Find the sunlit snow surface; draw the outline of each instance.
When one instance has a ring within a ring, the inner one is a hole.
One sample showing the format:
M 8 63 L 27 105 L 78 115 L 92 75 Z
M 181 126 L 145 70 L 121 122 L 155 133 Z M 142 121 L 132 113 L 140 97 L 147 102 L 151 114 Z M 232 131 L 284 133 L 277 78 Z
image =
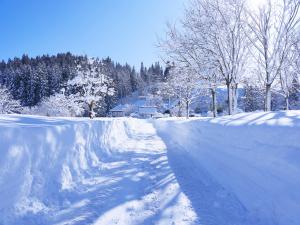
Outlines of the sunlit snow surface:
M 169 165 L 166 152 L 166 147 L 162 140 L 158 137 L 152 124 L 146 121 L 131 119 L 104 119 L 91 121 L 87 119 L 54 119 L 41 117 L 19 116 L 0 116 L 0 224 L 8 225 L 13 224 L 97 224 L 173 224 L 192 224 L 198 220 L 189 200 L 180 188 L 174 174 Z
M 213 119 L 202 118 L 189 121 L 168 119 L 169 120 L 155 122 L 159 135 L 167 146 L 169 162 L 183 191 L 189 198 L 202 224 L 231 225 L 237 224 L 274 225 L 295 225 L 300 224 L 300 117 L 300 111 L 292 111 L 288 112 L 269 112 L 245 113 Z
M 288 112 L 239 114 L 234 116 L 214 119 L 202 118 L 187 121 L 183 119 L 143 120 L 125 118 L 115 119 L 70 119 L 12 115 L 8 116 L 0 116 L 0 225 L 23 224 L 105 224 L 165 224 L 242 225 L 296 225 L 300 222 L 300 111 Z

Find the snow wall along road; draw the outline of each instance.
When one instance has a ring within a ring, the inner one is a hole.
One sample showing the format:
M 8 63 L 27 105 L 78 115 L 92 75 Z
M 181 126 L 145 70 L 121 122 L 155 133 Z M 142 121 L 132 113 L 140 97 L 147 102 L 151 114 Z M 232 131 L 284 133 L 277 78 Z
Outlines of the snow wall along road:
M 110 154 L 106 137 L 102 131 L 107 130 L 112 128 L 111 121 L 107 120 L 95 121 L 92 123 L 87 120 L 48 119 L 41 117 L 31 117 L 9 116 L 1 119 L 0 140 L 1 155 L 0 160 L 0 191 L 1 195 L 0 206 L 0 224 L 17 224 L 16 217 L 21 216 L 25 216 L 23 224 L 34 223 L 29 216 L 26 223 L 26 215 L 31 215 L 48 210 L 46 205 L 52 205 L 58 207 L 62 205 L 68 206 L 69 202 L 61 202 L 68 198 L 66 190 L 74 188 L 73 185 L 81 183 L 87 177 L 102 166 L 100 160 Z M 116 131 L 121 132 L 124 130 L 117 128 L 118 121 L 115 121 L 115 125 Z M 43 225 L 43 220 L 39 222 Z
M 169 162 L 183 191 L 191 201 L 196 212 L 203 224 L 230 225 L 238 224 L 267 225 L 300 225 L 300 111 L 290 111 L 288 112 L 267 112 L 245 113 L 213 119 L 207 118 L 194 119 L 189 121 L 183 120 L 168 120 L 155 122 L 158 133 L 167 146 Z

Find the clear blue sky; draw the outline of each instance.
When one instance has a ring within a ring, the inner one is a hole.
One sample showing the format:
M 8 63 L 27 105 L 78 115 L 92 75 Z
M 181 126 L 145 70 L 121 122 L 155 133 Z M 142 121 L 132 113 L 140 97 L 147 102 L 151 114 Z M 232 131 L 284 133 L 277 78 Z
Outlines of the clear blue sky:
M 34 56 L 42 54 L 54 54 L 69 51 L 76 54 L 85 54 L 92 56 L 104 57 L 109 56 L 114 60 L 122 63 L 126 62 L 138 66 L 142 60 L 147 65 L 158 59 L 157 56 L 157 50 L 155 46 L 158 35 L 164 35 L 166 21 L 174 21 L 181 16 L 184 3 L 188 0 L 0 0 L 0 7 L 1 11 L 0 16 L 0 59 L 8 60 L 8 58 L 19 57 L 24 53 L 30 56 Z

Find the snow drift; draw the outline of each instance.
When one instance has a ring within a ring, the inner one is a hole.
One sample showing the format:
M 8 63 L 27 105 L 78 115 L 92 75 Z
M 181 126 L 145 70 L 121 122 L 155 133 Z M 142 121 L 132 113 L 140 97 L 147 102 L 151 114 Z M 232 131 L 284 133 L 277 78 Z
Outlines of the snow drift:
M 40 117 L 31 117 L 9 116 L 1 119 L 0 140 L 1 151 L 0 166 L 0 190 L 1 194 L 0 209 L 1 218 L 0 223 L 17 223 L 12 221 L 14 214 L 21 216 L 48 210 L 47 205 L 56 205 L 69 204 L 61 202 L 66 198 L 60 192 L 75 188 L 74 185 L 83 181 L 87 174 L 94 170 L 98 170 L 101 165 L 99 159 L 107 153 L 101 141 L 102 130 L 107 126 L 108 121 L 95 122 L 92 126 L 90 122 L 84 121 L 76 121 L 57 119 L 47 119 Z M 102 149 L 102 151 L 94 151 L 94 149 Z
M 290 112 L 246 113 L 214 119 L 176 120 L 169 119 L 155 122 L 159 134 L 166 144 L 168 149 L 168 158 L 179 184 L 192 203 L 193 207 L 203 224 L 226 224 L 231 225 L 236 224 L 287 225 L 300 224 L 300 111 L 291 111 Z

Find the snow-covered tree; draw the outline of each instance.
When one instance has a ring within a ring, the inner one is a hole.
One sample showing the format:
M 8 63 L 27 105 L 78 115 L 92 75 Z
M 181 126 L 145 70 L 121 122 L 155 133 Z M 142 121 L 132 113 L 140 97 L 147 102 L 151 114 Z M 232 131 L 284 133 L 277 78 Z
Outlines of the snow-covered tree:
M 69 53 L 61 53 L 53 56 L 43 55 L 32 58 L 24 55 L 20 58 L 9 59 L 6 61 L 0 61 L 0 84 L 8 87 L 14 99 L 18 99 L 24 107 L 28 106 L 33 107 L 48 97 L 59 92 L 69 80 L 73 79 L 78 72 L 78 64 L 85 68 L 88 60 L 86 56 L 76 56 Z M 97 111 L 98 114 L 105 115 L 115 104 L 122 92 L 123 96 L 130 95 L 132 91 L 136 90 L 138 85 L 138 81 L 141 80 L 135 69 L 127 64 L 123 65 L 118 63 L 113 62 L 109 57 L 105 59 L 96 59 L 98 65 L 99 73 L 104 74 L 113 80 L 116 93 L 112 96 L 105 95 L 105 108 L 102 108 L 101 111 Z M 149 71 L 146 67 L 145 71 Z
M 171 70 L 174 66 L 174 61 L 177 63 L 185 63 L 197 73 L 199 79 L 192 82 L 199 82 L 200 80 L 205 83 L 207 89 L 211 90 L 210 91 L 213 104 L 213 112 L 214 116 L 217 116 L 217 92 L 216 90 L 217 86 L 221 84 L 221 80 L 220 72 L 218 64 L 215 59 L 210 53 L 199 47 L 193 44 L 196 40 L 200 43 L 200 37 L 196 37 L 190 33 L 189 29 L 185 29 L 183 33 L 178 31 L 175 27 L 169 26 L 168 35 L 168 39 L 160 43 L 160 47 L 164 50 L 167 55 L 173 62 L 168 61 L 165 73 L 165 77 L 167 78 Z M 168 87 L 164 87 L 164 93 L 168 94 L 169 90 Z
M 203 81 L 204 87 L 209 90 L 211 97 L 212 107 L 212 111 L 213 117 L 217 117 L 217 87 L 221 84 L 222 78 L 222 77 L 219 72 L 218 67 L 217 65 L 212 62 L 214 61 L 209 61 L 211 62 L 206 62 L 202 69 L 202 76 L 201 76 Z M 204 59 L 207 60 L 211 60 L 208 58 Z
M 244 0 L 227 0 L 223 1 L 213 0 L 193 0 L 186 10 L 185 17 L 182 21 L 181 27 L 177 28 L 169 26 L 167 36 L 167 40 L 159 44 L 166 54 L 176 63 L 185 63 L 192 67 L 199 74 L 202 79 L 207 81 L 212 91 L 212 98 L 215 99 L 215 87 L 220 83 L 219 76 L 225 82 L 228 90 L 228 113 L 232 114 L 237 107 L 237 87 L 244 73 L 246 58 L 247 60 L 247 42 L 243 28 L 245 26 L 243 17 L 244 13 Z
M 299 105 L 300 89 L 300 35 L 298 31 L 296 35 L 294 38 L 294 44 L 291 49 L 288 53 L 287 60 L 286 59 L 283 65 L 283 69 L 281 70 L 280 77 L 281 93 L 282 93 L 285 99 L 285 109 L 288 110 L 292 107 L 296 107 Z M 300 27 L 298 27 L 299 31 Z
M 15 113 L 19 113 L 21 110 L 21 106 L 19 101 L 18 100 L 14 100 L 11 94 L 10 94 L 8 89 L 2 86 L 0 86 L 0 114 L 6 114 Z
M 259 78 L 263 81 L 265 88 L 265 111 L 271 111 L 271 93 L 272 85 L 285 70 L 281 68 L 287 64 L 288 54 L 294 44 L 293 38 L 295 35 L 296 28 L 299 22 L 299 15 L 298 15 L 300 3 L 298 0 L 269 0 L 256 11 L 252 11 L 248 13 L 250 20 L 248 24 L 249 25 L 248 37 L 252 44 L 253 48 L 252 54 L 253 54 L 257 62 L 257 66 L 261 68 Z
M 177 64 L 176 66 L 171 69 L 170 74 L 166 83 L 166 84 L 171 91 L 170 93 L 178 100 L 179 116 L 181 116 L 181 111 L 183 107 L 185 107 L 185 111 L 186 117 L 188 120 L 190 111 L 190 106 L 195 100 L 197 98 L 200 96 L 201 92 L 202 85 L 201 84 L 199 74 L 195 72 L 192 68 L 187 65 Z
M 280 70 L 279 77 L 279 81 L 281 89 L 279 92 L 284 98 L 285 100 L 285 109 L 288 110 L 290 109 L 290 102 L 289 100 L 291 95 L 294 91 L 295 86 L 295 82 L 298 80 L 296 71 L 294 71 L 292 66 L 290 65 L 288 61 L 286 61 L 283 65 L 282 69 Z
M 97 107 L 104 107 L 105 100 L 105 96 L 110 96 L 114 95 L 115 91 L 113 85 L 113 80 L 107 76 L 101 73 L 99 68 L 102 64 L 97 60 L 93 59 L 89 59 L 84 66 L 78 65 L 77 71 L 77 75 L 72 80 L 68 81 L 67 86 L 67 92 L 70 98 L 74 99 L 77 104 L 88 107 L 89 115 L 92 119 L 95 114 L 94 109 Z

